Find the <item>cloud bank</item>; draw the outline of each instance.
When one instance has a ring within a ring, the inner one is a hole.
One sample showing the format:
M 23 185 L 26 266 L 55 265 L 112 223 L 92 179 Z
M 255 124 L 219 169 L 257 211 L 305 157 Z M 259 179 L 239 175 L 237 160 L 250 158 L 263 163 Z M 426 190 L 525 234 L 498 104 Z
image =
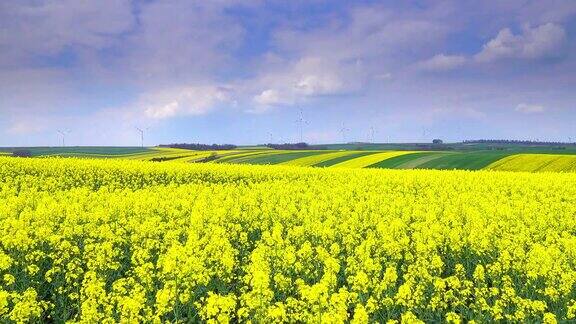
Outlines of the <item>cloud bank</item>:
M 0 139 L 0 145 L 45 144 L 44 139 L 51 138 L 54 130 L 70 124 L 77 139 L 85 144 L 98 144 L 98 134 L 105 134 L 111 143 L 127 143 L 133 124 L 154 125 L 168 138 L 186 138 L 188 130 L 183 124 L 203 123 L 214 135 L 210 139 L 230 142 L 257 141 L 271 129 L 282 134 L 277 137 L 291 138 L 296 131 L 292 122 L 299 108 L 306 110 L 318 134 L 334 134 L 333 128 L 344 120 L 360 128 L 385 123 L 402 139 L 411 140 L 420 127 L 437 128 L 438 136 L 455 136 L 443 123 L 469 123 L 470 137 L 507 136 L 500 124 L 535 115 L 549 118 L 539 124 L 562 128 L 561 134 L 570 132 L 568 122 L 573 116 L 574 88 L 576 84 L 576 48 L 575 43 L 576 3 L 570 0 L 532 1 L 520 0 L 492 3 L 481 1 L 428 1 L 419 5 L 407 2 L 363 1 L 352 3 L 154 0 L 144 2 L 107 0 L 88 2 L 66 0 L 44 1 L 5 0 L 0 3 Z M 511 126 L 512 131 L 525 132 L 524 125 Z

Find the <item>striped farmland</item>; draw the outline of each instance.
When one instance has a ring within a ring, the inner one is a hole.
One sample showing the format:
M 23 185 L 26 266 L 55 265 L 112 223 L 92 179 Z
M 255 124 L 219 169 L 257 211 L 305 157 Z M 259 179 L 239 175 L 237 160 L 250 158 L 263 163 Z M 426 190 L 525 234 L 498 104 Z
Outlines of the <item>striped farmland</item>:
M 305 166 L 314 166 L 321 163 L 338 158 L 347 156 L 358 153 L 357 151 L 339 151 L 335 152 L 332 152 L 315 155 L 308 156 L 280 163 L 280 164 L 284 165 Z
M 362 168 L 369 167 L 375 164 L 390 158 L 407 154 L 416 153 L 412 151 L 387 151 L 385 152 L 381 152 L 360 157 L 353 159 L 348 160 L 334 165 L 331 167 L 344 168 Z
M 576 172 L 576 155 L 537 154 L 517 154 L 506 157 L 491 164 L 486 168 L 491 170 L 510 171 L 544 172 Z

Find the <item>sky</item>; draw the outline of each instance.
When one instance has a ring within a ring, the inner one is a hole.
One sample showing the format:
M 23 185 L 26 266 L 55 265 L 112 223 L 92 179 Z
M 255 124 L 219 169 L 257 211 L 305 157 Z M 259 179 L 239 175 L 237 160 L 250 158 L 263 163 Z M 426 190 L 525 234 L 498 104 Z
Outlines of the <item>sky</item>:
M 61 146 L 60 131 L 66 133 L 66 145 L 141 145 L 137 127 L 145 130 L 145 145 L 188 143 L 256 144 L 300 141 L 300 127 L 303 127 L 303 140 L 312 144 L 373 140 L 377 142 L 428 142 L 437 137 L 449 142 L 476 139 L 509 139 L 567 141 L 576 139 L 576 0 L 444 0 L 381 1 L 273 0 L 109 0 L 89 1 L 67 0 L 1 0 L 0 5 L 0 146 Z M 301 113 L 305 122 L 299 123 Z

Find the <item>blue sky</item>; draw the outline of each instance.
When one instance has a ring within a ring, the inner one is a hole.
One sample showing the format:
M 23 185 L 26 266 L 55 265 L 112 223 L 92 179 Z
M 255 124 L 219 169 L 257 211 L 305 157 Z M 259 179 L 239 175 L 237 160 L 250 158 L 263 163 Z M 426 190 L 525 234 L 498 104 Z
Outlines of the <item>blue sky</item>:
M 144 1 L 112 0 L 88 1 L 65 0 L 43 1 L 7 0 L 0 2 L 0 146 L 59 145 L 58 130 L 66 130 L 68 145 L 139 145 L 139 135 L 134 127 L 147 128 L 146 145 L 177 142 L 252 144 L 267 142 L 294 142 L 300 138 L 296 121 L 301 108 L 307 121 L 303 140 L 314 143 L 368 140 L 370 127 L 375 129 L 375 141 L 412 142 L 441 138 L 448 141 L 485 138 L 502 139 L 576 140 L 576 0 L 443 1 L 305 1 L 223 0 L 205 1 L 183 0 Z M 342 124 L 348 131 L 341 133 Z

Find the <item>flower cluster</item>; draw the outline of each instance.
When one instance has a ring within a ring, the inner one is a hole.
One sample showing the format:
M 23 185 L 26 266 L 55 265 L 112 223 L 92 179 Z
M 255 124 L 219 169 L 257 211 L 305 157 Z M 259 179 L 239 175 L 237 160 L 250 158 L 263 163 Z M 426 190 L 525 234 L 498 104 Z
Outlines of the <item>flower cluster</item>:
M 159 164 L 139 161 L 60 159 L 16 159 L 0 156 L 0 322 L 248 322 L 379 322 L 402 323 L 433 322 L 564 322 L 576 319 L 576 174 L 532 174 L 483 171 L 371 170 L 323 169 L 277 166 Z

